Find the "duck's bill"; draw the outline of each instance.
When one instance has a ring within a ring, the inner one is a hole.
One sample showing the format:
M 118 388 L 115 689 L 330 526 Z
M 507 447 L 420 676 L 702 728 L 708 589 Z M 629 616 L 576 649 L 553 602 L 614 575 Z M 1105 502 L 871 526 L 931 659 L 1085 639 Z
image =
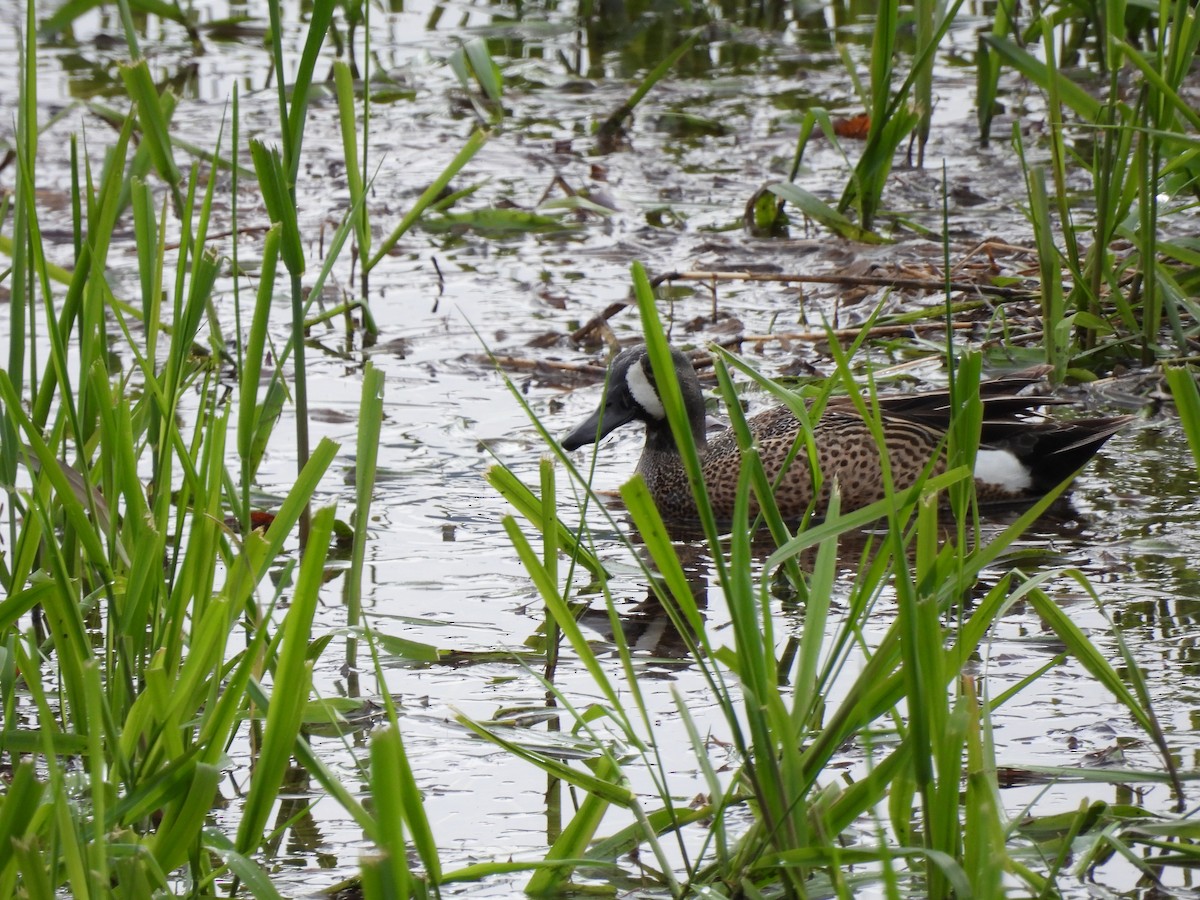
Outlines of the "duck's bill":
M 561 442 L 564 449 L 570 451 L 595 442 L 636 417 L 636 410 L 627 407 L 623 409 L 608 403 L 599 409 L 563 438 Z

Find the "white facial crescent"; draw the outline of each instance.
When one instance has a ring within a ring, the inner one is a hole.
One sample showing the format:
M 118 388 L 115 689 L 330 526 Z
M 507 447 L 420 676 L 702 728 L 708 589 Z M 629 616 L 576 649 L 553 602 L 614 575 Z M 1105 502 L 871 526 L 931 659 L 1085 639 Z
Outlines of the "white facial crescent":
M 661 420 L 665 418 L 665 410 L 656 390 L 650 381 L 640 362 L 629 367 L 626 374 L 626 381 L 630 392 L 634 399 L 650 417 Z

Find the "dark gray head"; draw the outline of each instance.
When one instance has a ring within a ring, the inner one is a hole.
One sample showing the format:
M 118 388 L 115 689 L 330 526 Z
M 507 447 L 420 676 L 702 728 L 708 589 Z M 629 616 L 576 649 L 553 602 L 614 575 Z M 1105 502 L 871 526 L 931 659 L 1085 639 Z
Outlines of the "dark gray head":
M 569 451 L 598 440 L 624 424 L 637 420 L 646 423 L 647 446 L 657 449 L 675 449 L 664 407 L 659 395 L 649 356 L 644 345 L 637 345 L 621 351 L 613 360 L 608 375 L 608 386 L 604 404 L 562 440 L 563 447 Z M 705 438 L 705 407 L 700 384 L 690 360 L 679 350 L 671 347 L 671 355 L 694 437 L 698 445 L 703 446 Z

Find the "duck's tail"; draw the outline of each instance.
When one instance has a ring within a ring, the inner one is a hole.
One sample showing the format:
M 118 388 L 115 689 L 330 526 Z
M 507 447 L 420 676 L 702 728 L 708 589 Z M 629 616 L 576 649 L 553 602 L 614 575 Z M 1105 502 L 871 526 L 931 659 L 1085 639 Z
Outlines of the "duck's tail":
M 1071 420 L 985 420 L 982 427 L 981 448 L 1009 453 L 1027 470 L 1029 477 L 1028 493 L 1034 495 L 1045 494 L 1081 469 L 1111 437 L 1135 417 L 1129 415 Z

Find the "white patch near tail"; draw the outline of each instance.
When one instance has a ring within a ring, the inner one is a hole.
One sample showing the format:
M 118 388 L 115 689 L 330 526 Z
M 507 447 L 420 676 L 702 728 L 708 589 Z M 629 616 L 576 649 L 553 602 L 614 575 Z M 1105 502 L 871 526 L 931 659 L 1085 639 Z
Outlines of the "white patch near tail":
M 665 409 L 657 392 L 647 376 L 640 362 L 629 367 L 626 373 L 626 381 L 630 392 L 634 399 L 645 412 L 656 419 L 665 419 Z
M 974 474 L 977 481 L 987 484 L 998 486 L 1008 491 L 1017 492 L 1028 490 L 1033 486 L 1029 468 L 1021 462 L 1013 453 L 1003 450 L 988 450 L 980 449 L 977 454 Z

